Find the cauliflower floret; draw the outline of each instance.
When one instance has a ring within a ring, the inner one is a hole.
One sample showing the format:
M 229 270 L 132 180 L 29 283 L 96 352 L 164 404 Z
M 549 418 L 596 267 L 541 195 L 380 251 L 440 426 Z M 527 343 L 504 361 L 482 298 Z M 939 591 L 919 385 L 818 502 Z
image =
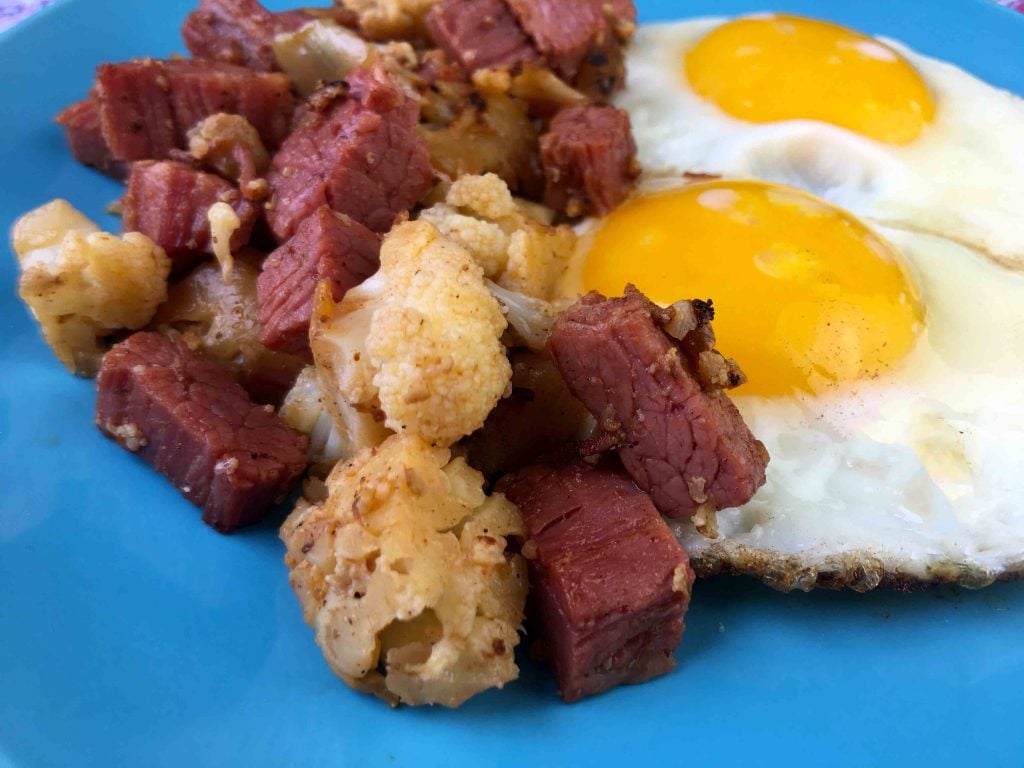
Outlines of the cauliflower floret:
M 379 445 L 391 433 L 384 425 L 385 419 L 373 381 L 375 370 L 369 359 L 366 343 L 374 314 L 384 293 L 384 277 L 379 272 L 362 284 L 348 291 L 342 303 L 336 305 L 326 284 L 318 286 L 311 323 L 311 346 L 316 364 L 314 368 L 319 398 L 332 418 L 338 437 L 339 452 L 338 459 L 349 459 L 361 450 Z
M 501 306 L 509 324 L 511 339 L 507 342 L 510 347 L 524 346 L 535 351 L 542 351 L 546 349 L 555 322 L 560 314 L 574 302 L 570 299 L 543 300 L 504 288 L 488 280 L 488 287 Z
M 334 414 L 356 412 L 379 420 L 391 431 L 418 435 L 432 444 L 448 446 L 479 428 L 509 386 L 512 371 L 500 338 L 508 325 L 500 307 L 485 285 L 483 272 L 467 251 L 425 222 L 408 222 L 395 227 L 383 242 L 380 271 L 335 305 L 326 291 L 321 290 L 312 323 L 311 344 L 322 389 Z
M 46 340 L 62 363 L 80 375 L 95 375 L 103 350 L 100 341 L 103 336 L 120 329 L 135 329 L 145 326 L 153 316 L 158 305 L 166 298 L 170 261 L 163 250 L 147 237 L 138 233 L 129 233 L 121 237 L 99 231 L 98 227 L 64 200 L 55 200 L 21 217 L 14 226 L 12 240 L 21 268 L 19 294 L 39 322 Z
M 519 675 L 512 653 L 519 639 L 527 587 L 525 560 L 507 551 L 507 537 L 524 535 L 518 510 L 500 494 L 486 496 L 482 489 L 483 477 L 460 458 L 450 461 L 450 452 L 410 435 L 393 435 L 377 448 L 365 450 L 349 463 L 337 465 L 326 480 L 328 497 L 316 505 L 302 499 L 281 529 L 291 583 L 330 667 L 349 685 L 379 695 L 392 703 L 457 705 L 489 687 L 501 687 Z
M 266 171 L 270 163 L 270 157 L 256 128 L 243 116 L 229 113 L 216 113 L 205 118 L 190 128 L 187 134 L 189 152 L 192 157 L 225 178 L 239 184 L 250 182 Z
M 322 395 L 315 366 L 307 366 L 301 373 L 282 404 L 279 414 L 284 421 L 295 430 L 309 437 L 309 459 L 315 472 L 325 474 L 340 460 L 352 456 L 364 447 L 377 445 L 387 437 L 388 431 L 371 417 L 349 409 L 340 410 L 339 414 L 347 429 L 338 429 L 332 410 Z
M 486 276 L 504 288 L 537 298 L 548 300 L 562 296 L 562 284 L 576 246 L 575 233 L 567 226 L 552 227 L 536 212 L 535 207 L 515 199 L 502 179 L 493 173 L 480 176 L 462 176 L 452 184 L 443 203 L 439 203 L 421 212 L 419 219 L 431 222 L 446 236 L 458 242 L 469 251 L 483 268 Z
M 424 17 L 433 5 L 437 4 L 440 0 L 341 0 L 341 5 L 358 13 L 360 30 L 368 39 L 383 40 L 413 38 L 424 33 Z

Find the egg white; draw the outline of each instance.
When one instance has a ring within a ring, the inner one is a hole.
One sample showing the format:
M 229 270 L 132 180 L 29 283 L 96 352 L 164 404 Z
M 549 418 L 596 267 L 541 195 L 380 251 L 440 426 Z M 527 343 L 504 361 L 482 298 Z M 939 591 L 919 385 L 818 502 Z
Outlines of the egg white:
M 1024 100 L 987 84 L 952 65 L 913 52 L 898 42 L 881 39 L 915 65 L 933 93 L 937 107 L 935 119 L 914 142 L 904 145 L 885 144 L 829 124 L 804 119 L 757 125 L 733 118 L 691 91 L 683 70 L 684 54 L 725 18 L 706 18 L 684 22 L 640 27 L 627 56 L 628 84 L 615 103 L 630 113 L 641 164 L 647 177 L 676 176 L 689 172 L 772 181 L 804 189 L 878 224 L 939 235 L 969 245 L 1012 267 L 1024 269 L 1024 114 Z

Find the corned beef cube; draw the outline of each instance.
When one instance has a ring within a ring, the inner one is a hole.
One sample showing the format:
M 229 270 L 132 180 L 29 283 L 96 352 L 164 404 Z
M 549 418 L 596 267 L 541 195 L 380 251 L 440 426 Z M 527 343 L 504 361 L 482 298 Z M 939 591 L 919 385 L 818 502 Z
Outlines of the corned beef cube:
M 201 120 L 213 114 L 224 113 L 241 115 L 254 127 L 267 147 L 277 147 L 290 130 L 294 104 L 290 79 L 282 73 L 258 73 L 248 69 L 221 63 L 184 60 L 172 60 L 165 63 L 175 117 L 184 137 L 188 130 Z
M 98 380 L 97 425 L 103 432 L 167 477 L 187 499 L 204 509 L 203 521 L 224 534 L 259 520 L 288 493 L 305 469 L 307 440 L 287 427 L 270 406 L 256 406 L 227 370 L 158 333 L 141 332 L 114 346 L 104 357 Z
M 75 158 L 81 163 L 95 168 L 118 179 L 124 179 L 128 173 L 128 167 L 126 163 L 115 160 L 103 137 L 100 119 L 99 102 L 93 95 L 67 107 L 54 120 L 65 128 L 69 146 Z
M 187 17 L 181 30 L 186 46 L 195 58 L 214 60 L 242 66 L 259 71 L 269 72 L 278 69 L 273 50 L 274 35 L 295 30 L 311 19 L 301 12 L 273 14 L 256 0 L 201 0 L 200 6 Z
M 138 231 L 148 236 L 168 253 L 176 267 L 188 266 L 197 252 L 212 253 L 211 231 L 207 213 L 217 201 L 231 204 L 242 224 L 232 235 L 230 246 L 233 252 L 248 243 L 257 215 L 257 209 L 231 184 L 218 176 L 198 171 L 182 163 L 171 161 L 142 161 L 133 164 L 123 200 L 123 225 L 126 231 Z
M 498 487 L 522 512 L 528 544 L 523 550 L 535 549 L 530 564 L 532 618 L 540 624 L 534 628 L 550 661 L 563 698 L 570 702 L 623 684 L 640 683 L 674 668 L 673 652 L 681 639 L 694 576 L 686 555 L 649 499 L 618 467 L 577 462 L 563 467 L 536 465 L 503 480 Z
M 289 77 L 279 73 L 262 73 L 229 64 L 208 61 L 140 59 L 122 63 L 101 65 L 98 70 L 97 87 L 103 136 L 114 157 L 119 160 L 164 159 L 175 149 L 185 148 L 187 131 L 200 120 L 217 113 L 240 114 L 252 124 L 267 147 L 276 147 L 289 131 L 294 104 Z
M 763 445 L 754 437 L 722 387 L 705 381 L 700 369 L 702 360 L 725 360 L 711 350 L 706 318 L 680 339 L 671 337 L 664 328 L 670 312 L 654 305 L 631 285 L 623 298 L 609 299 L 591 292 L 557 319 L 549 341 L 549 350 L 570 391 L 583 402 L 615 445 L 625 468 L 663 514 L 674 518 L 689 517 L 702 510 L 705 514 L 747 503 L 764 482 L 768 455 Z
M 573 217 L 589 214 L 606 215 L 626 198 L 637 173 L 635 143 L 628 114 L 622 110 L 604 106 L 586 105 L 563 109 L 551 123 L 548 133 L 541 137 L 541 157 L 546 179 L 545 200 L 546 204 Z
M 398 215 L 413 206 L 432 184 L 434 175 L 425 141 L 418 132 L 419 106 L 380 66 L 355 71 L 347 80 L 347 88 L 331 84 L 312 96 L 309 108 L 275 155 L 267 177 L 272 196 L 267 206 L 267 221 L 280 243 L 290 238 L 304 219 L 325 204 L 377 232 L 387 232 Z
M 598 102 L 605 102 L 624 84 L 625 72 L 623 45 L 632 37 L 637 13 L 633 0 L 516 0 L 442 0 L 427 13 L 426 26 L 434 42 L 469 73 L 488 67 L 514 67 L 527 63 L 547 66 L 576 89 Z
M 555 72 L 570 80 L 575 77 L 586 55 L 609 34 L 608 25 L 600 2 L 596 0 L 577 0 L 571 3 L 564 0 L 506 0 L 524 30 Z
M 528 62 L 539 62 L 541 57 L 504 0 L 443 0 L 429 11 L 426 18 L 426 26 L 434 42 L 469 73 L 482 68 L 501 66 L 512 66 Z
M 322 206 L 301 224 L 292 238 L 267 257 L 257 284 L 262 343 L 270 349 L 309 358 L 309 330 L 315 291 L 319 281 L 328 280 L 334 301 L 340 301 L 347 291 L 375 273 L 379 267 L 380 237 L 349 217 Z

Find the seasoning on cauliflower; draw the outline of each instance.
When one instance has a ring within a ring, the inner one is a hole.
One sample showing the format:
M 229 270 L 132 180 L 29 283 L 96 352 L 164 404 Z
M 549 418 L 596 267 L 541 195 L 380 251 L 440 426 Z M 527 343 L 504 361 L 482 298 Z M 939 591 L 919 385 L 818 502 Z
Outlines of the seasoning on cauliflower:
M 145 235 L 130 232 L 121 237 L 99 231 L 99 227 L 63 200 L 55 200 L 22 216 L 15 224 L 12 235 L 13 245 L 21 266 L 19 293 L 40 324 L 44 337 L 60 361 L 75 373 L 87 376 L 96 375 L 103 350 L 101 338 L 117 330 L 141 328 L 149 322 L 161 302 L 166 298 L 170 261 L 164 251 Z
M 450 452 L 410 435 L 393 435 L 377 448 L 364 450 L 348 464 L 338 464 L 326 480 L 328 496 L 316 505 L 302 499 L 281 529 L 292 586 L 330 666 L 348 685 L 378 695 L 393 704 L 438 704 L 455 707 L 482 690 L 503 685 L 519 676 L 513 652 L 518 643 L 527 589 L 525 559 L 508 551 L 507 538 L 523 536 L 519 510 L 498 493 L 489 497 L 482 491 L 483 477 L 460 458 L 450 461 Z
M 358 16 L 360 30 L 365 37 L 375 40 L 410 39 L 425 34 L 424 18 L 426 14 L 439 0 L 340 0 L 339 4 L 355 12 Z
M 515 199 L 504 181 L 493 173 L 480 176 L 463 176 L 452 184 L 443 203 L 439 203 L 421 212 L 419 219 L 432 223 L 446 236 L 456 241 L 471 252 L 488 277 L 504 288 L 547 301 L 562 295 L 562 284 L 576 245 L 576 235 L 568 226 L 553 227 L 536 214 L 536 208 Z
M 322 390 L 341 430 L 347 429 L 345 414 L 357 413 L 378 419 L 391 431 L 416 435 L 435 445 L 448 446 L 479 428 L 510 386 L 511 370 L 501 338 L 508 324 L 499 305 L 485 285 L 483 271 L 467 251 L 427 222 L 408 222 L 395 227 L 382 243 L 380 271 L 336 303 L 321 289 L 312 317 L 311 344 Z
M 238 184 L 245 197 L 250 200 L 262 185 L 252 186 L 254 181 L 266 171 L 270 163 L 270 156 L 256 128 L 242 115 L 222 113 L 216 113 L 205 118 L 193 126 L 187 133 L 189 154 L 207 168 L 221 176 Z

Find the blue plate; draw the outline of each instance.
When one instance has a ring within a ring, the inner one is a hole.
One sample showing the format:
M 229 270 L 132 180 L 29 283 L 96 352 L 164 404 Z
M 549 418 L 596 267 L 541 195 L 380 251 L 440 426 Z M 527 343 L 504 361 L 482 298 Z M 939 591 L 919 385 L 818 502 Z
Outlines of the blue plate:
M 458 711 L 389 708 L 342 685 L 327 669 L 288 586 L 275 521 L 227 539 L 212 532 L 166 482 L 98 433 L 92 424 L 94 384 L 68 376 L 48 351 L 15 294 L 16 271 L 10 254 L 0 264 L 0 766 L 299 766 L 619 765 L 625 763 L 879 765 L 1022 764 L 1024 744 L 1018 713 L 1024 696 L 1024 585 L 1001 585 L 977 592 L 943 589 L 920 593 L 779 595 L 744 579 L 698 583 L 676 671 L 663 679 L 569 706 L 561 704 L 545 671 L 526 663 L 520 682 L 479 697 Z M 107 227 L 118 226 L 103 210 L 120 193 L 117 185 L 73 163 L 51 116 L 87 91 L 96 63 L 181 50 L 177 29 L 194 0 L 66 0 L 0 38 L 0 226 L 5 232 L 18 214 L 56 196 L 65 197 Z M 996 85 L 1024 93 L 1024 20 L 983 0 L 935 0 L 931 2 L 775 0 L 775 9 L 820 16 L 903 40 L 920 51 L 955 62 Z M 644 20 L 764 10 L 761 0 L 639 0 Z

